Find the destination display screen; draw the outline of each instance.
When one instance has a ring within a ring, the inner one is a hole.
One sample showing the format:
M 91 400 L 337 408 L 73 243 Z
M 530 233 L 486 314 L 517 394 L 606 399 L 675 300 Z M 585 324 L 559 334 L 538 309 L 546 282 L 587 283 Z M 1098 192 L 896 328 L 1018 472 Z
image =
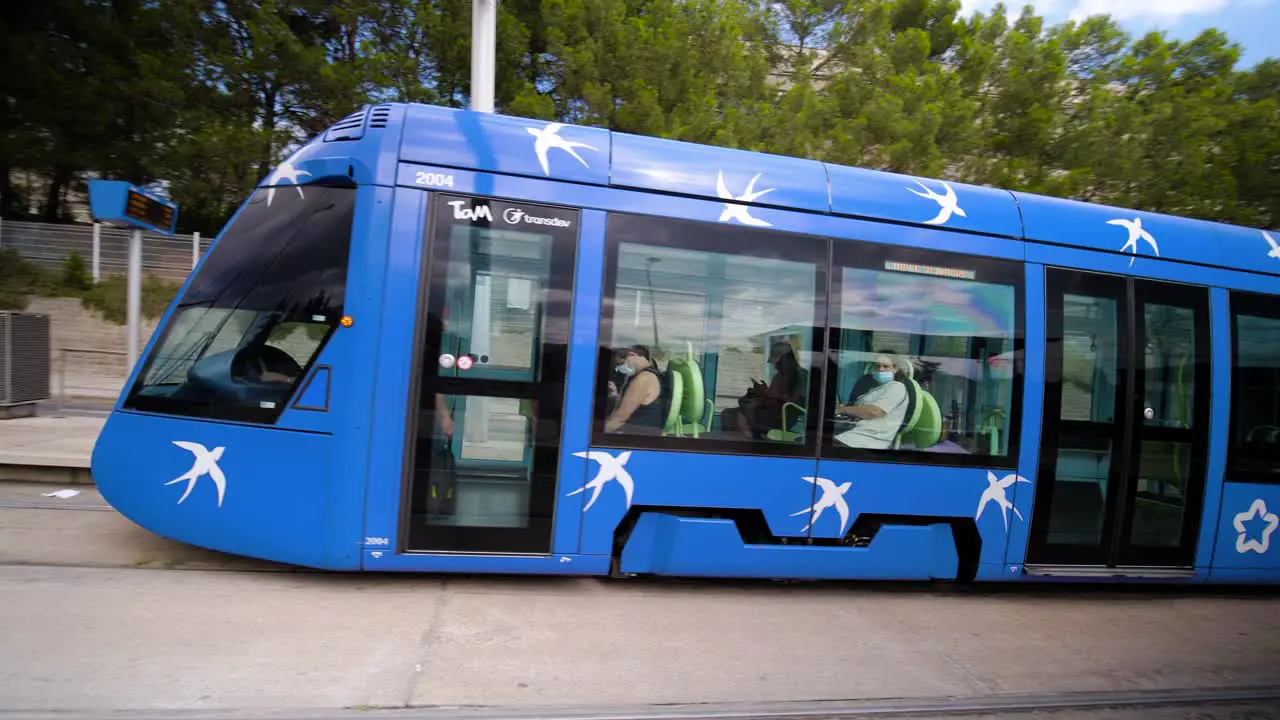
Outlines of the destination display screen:
M 173 224 L 174 209 L 134 190 L 129 189 L 125 211 L 126 217 L 168 231 Z

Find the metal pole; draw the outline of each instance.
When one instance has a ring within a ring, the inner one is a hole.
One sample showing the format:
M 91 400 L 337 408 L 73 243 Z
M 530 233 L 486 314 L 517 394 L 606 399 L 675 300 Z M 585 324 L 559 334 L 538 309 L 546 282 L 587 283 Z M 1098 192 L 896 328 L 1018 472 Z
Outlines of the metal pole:
M 92 271 L 94 282 L 100 281 L 100 238 L 101 224 L 96 222 L 93 225 L 92 248 Z
M 471 109 L 480 112 L 494 112 L 494 88 L 496 41 L 496 8 L 497 0 L 473 0 L 471 71 Z
M 141 270 L 142 252 L 142 230 L 136 227 L 131 233 L 129 245 L 127 283 L 127 372 L 131 372 L 138 358 L 140 339 Z
M 192 240 L 192 270 L 194 270 L 199 261 L 200 253 L 200 233 L 197 231 L 193 233 Z

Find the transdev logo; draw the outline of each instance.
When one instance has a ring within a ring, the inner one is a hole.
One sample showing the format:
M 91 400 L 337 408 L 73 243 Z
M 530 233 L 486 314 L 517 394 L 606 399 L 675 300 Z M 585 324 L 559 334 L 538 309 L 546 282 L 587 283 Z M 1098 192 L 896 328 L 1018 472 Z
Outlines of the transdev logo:
M 519 208 L 511 207 L 503 211 L 503 220 L 510 224 L 518 224 L 520 223 L 558 227 L 568 227 L 571 225 L 570 221 L 559 218 L 551 217 L 539 217 L 531 215 Z

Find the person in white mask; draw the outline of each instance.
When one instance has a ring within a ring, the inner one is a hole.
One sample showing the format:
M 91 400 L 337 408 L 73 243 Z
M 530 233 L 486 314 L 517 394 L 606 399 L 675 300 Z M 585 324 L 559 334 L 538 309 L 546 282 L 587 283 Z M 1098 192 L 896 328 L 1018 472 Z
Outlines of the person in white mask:
M 881 351 L 877 356 L 874 376 L 876 383 L 856 399 L 853 404 L 837 406 L 836 413 L 851 418 L 856 422 L 852 428 L 835 436 L 836 441 L 849 447 L 879 449 L 890 448 L 904 421 L 908 402 L 907 388 L 900 378 L 901 372 L 897 355 L 890 351 Z
M 622 354 L 623 361 L 614 369 L 628 378 L 617 406 L 605 419 L 604 430 L 608 432 L 638 431 L 643 432 L 661 432 L 665 416 L 663 404 L 659 402 L 662 388 L 659 372 L 654 366 L 648 348 L 642 345 L 635 345 L 624 349 Z

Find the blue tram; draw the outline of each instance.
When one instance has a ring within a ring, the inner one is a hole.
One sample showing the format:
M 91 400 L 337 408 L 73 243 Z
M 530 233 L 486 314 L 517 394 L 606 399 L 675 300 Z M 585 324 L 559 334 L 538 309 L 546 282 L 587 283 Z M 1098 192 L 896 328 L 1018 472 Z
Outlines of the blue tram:
M 134 522 L 162 536 L 234 554 L 334 570 L 980 581 L 1277 582 L 1280 563 L 1280 233 L 784 157 L 415 103 L 364 107 L 315 138 L 278 166 L 228 223 L 163 317 L 96 443 L 91 470 L 106 500 Z

